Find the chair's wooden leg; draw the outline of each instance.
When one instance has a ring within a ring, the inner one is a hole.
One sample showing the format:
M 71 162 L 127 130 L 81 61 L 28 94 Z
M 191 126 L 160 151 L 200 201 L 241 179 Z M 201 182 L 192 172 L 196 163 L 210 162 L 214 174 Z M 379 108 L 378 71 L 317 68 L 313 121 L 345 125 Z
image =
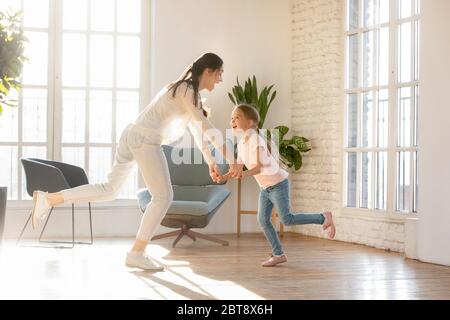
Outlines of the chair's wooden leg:
M 172 247 L 175 247 L 176 245 L 180 240 L 186 233 L 186 230 L 182 229 L 179 234 L 177 238 L 174 241 L 172 245 Z
M 172 236 L 177 235 L 181 232 L 183 231 L 181 230 L 175 230 L 177 231 L 173 231 L 166 233 L 154 236 L 155 237 L 152 237 L 151 241 L 160 239 Z
M 189 231 L 191 230 L 186 230 L 185 235 L 192 239 L 195 243 L 196 240 L 196 237 Z
M 215 237 L 203 234 L 190 230 L 188 232 L 197 237 L 200 238 L 211 241 L 222 244 L 222 245 L 227 246 L 229 245 L 229 242 L 225 241 Z
M 284 235 L 284 226 L 280 221 L 280 237 L 283 237 Z

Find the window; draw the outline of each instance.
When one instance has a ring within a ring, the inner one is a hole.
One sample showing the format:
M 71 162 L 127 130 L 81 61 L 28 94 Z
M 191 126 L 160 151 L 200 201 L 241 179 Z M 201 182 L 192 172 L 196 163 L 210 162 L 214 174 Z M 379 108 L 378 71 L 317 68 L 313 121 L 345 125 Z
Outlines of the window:
M 345 169 L 345 192 L 344 203 L 346 207 L 373 210 L 384 212 L 412 213 L 417 211 L 418 184 L 417 179 L 417 127 L 419 84 L 419 36 L 420 0 L 347 0 L 346 57 L 346 100 L 344 157 Z
M 25 52 L 29 60 L 23 69 L 23 90 L 18 94 L 19 108 L 6 108 L 0 120 L 0 184 L 8 186 L 8 198 L 14 200 L 29 199 L 24 186 L 24 176 L 20 162 L 20 157 L 38 157 L 59 160 L 77 165 L 85 168 L 91 183 L 104 182 L 111 167 L 116 145 L 125 126 L 137 116 L 143 99 L 143 88 L 149 87 L 147 83 L 141 83 L 141 79 L 148 79 L 140 74 L 142 57 L 148 54 L 145 35 L 141 29 L 141 21 L 150 19 L 144 1 L 133 0 L 1 0 L 0 10 L 23 10 L 23 28 L 29 40 Z M 134 199 L 138 183 L 137 168 L 118 197 Z

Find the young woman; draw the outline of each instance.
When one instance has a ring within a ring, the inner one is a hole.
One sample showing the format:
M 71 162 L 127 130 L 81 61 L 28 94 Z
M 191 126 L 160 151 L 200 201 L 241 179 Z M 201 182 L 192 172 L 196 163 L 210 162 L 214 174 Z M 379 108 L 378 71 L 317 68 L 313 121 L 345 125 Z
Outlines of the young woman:
M 206 143 L 202 143 L 204 135 L 217 148 L 221 148 L 209 133 L 213 127 L 206 117 L 206 112 L 202 106 L 199 91 L 204 90 L 212 91 L 217 83 L 222 82 L 223 62 L 220 57 L 212 53 L 206 53 L 189 66 L 175 82 L 171 83 L 161 90 L 151 102 L 140 114 L 134 122 L 128 125 L 122 134 L 119 142 L 114 160 L 114 164 L 105 183 L 85 185 L 55 193 L 36 191 L 33 196 L 33 204 L 32 221 L 33 227 L 47 216 L 50 208 L 65 203 L 72 203 L 106 201 L 115 199 L 134 165 L 137 164 L 152 198 L 144 213 L 132 250 L 127 255 L 125 266 L 139 268 L 147 270 L 164 270 L 161 266 L 154 263 L 145 253 L 146 247 L 166 213 L 173 199 L 173 192 L 166 158 L 162 150 L 161 145 L 169 144 L 181 138 L 188 127 L 208 164 L 210 175 L 215 182 L 221 174 Z
M 277 233 L 271 222 L 272 208 L 275 207 L 280 217 L 281 222 L 285 225 L 321 224 L 324 230 L 329 230 L 329 237 L 334 238 L 336 230 L 333 221 L 331 212 L 315 213 L 292 213 L 290 210 L 290 193 L 288 176 L 288 172 L 281 168 L 273 155 L 269 152 L 266 141 L 258 134 L 259 113 L 253 106 L 242 104 L 235 107 L 232 113 L 231 122 L 231 126 L 234 134 L 242 136 L 238 144 L 238 153 L 237 166 L 232 166 L 230 171 L 220 179 L 238 178 L 254 176 L 261 188 L 258 207 L 258 220 L 272 249 L 272 255 L 261 265 L 265 267 L 270 267 L 287 261 L 287 257 L 283 250 Z M 242 171 L 244 164 L 249 169 L 246 171 Z

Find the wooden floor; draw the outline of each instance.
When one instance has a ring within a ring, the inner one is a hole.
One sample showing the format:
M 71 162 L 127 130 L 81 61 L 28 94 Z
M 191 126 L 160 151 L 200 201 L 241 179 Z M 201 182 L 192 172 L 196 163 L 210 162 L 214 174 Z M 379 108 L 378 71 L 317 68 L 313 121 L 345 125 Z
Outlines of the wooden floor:
M 286 234 L 283 241 L 289 261 L 284 265 L 273 268 L 260 268 L 260 262 L 268 255 L 269 247 L 261 234 L 244 235 L 239 239 L 232 235 L 220 237 L 231 242 L 227 248 L 201 239 L 194 243 L 188 238 L 183 239 L 174 250 L 170 247 L 172 239 L 159 240 L 148 247 L 148 252 L 167 267 L 164 272 L 151 273 L 125 268 L 124 263 L 125 255 L 133 239 L 96 239 L 94 246 L 77 245 L 73 250 L 16 247 L 14 243 L 4 242 L 0 256 L 0 299 L 320 299 L 450 299 L 450 267 L 439 266 L 406 259 L 399 254 L 358 245 L 307 237 L 296 234 Z

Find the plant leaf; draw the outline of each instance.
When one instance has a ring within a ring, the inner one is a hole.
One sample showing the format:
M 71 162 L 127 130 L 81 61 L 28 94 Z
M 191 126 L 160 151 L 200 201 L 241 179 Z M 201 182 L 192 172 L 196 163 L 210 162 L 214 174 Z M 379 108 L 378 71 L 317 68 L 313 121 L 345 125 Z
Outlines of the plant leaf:
M 300 152 L 297 151 L 294 156 L 293 159 L 294 157 L 294 167 L 297 172 L 302 166 L 302 157 L 300 153 Z
M 291 167 L 292 167 L 293 160 L 294 160 L 292 155 L 290 153 L 286 152 L 284 154 L 283 152 L 283 157 L 284 157 L 286 161 L 288 166 Z
M 246 103 L 244 91 L 242 87 L 240 86 L 236 88 L 238 89 L 237 90 L 239 99 L 239 103 Z
M 252 90 L 252 101 L 256 102 L 258 99 L 258 92 L 256 79 L 255 75 L 253 75 Z
M 236 104 L 235 100 L 232 94 L 230 93 L 228 93 L 228 95 L 231 101 L 235 106 Z
M 23 67 L 23 62 L 28 59 L 24 56 L 25 43 L 27 40 L 21 27 L 21 13 L 4 13 L 0 12 L 0 102 L 2 110 L 4 106 L 9 106 L 13 107 L 17 106 L 18 102 L 9 98 L 8 95 L 11 89 L 19 90 L 21 87 L 20 78 Z
M 293 156 L 295 156 L 293 155 L 297 152 L 296 151 L 293 147 L 289 146 L 285 148 L 287 149 L 286 150 L 287 154 L 289 154 Z
M 264 88 L 262 93 L 261 93 L 259 102 L 260 108 L 259 113 L 260 111 L 260 114 L 261 122 L 264 123 L 267 115 L 269 106 L 267 104 L 267 90 L 268 89 Z
M 275 130 L 279 130 L 280 138 L 281 140 L 286 135 L 289 130 L 290 129 L 286 126 L 279 126 L 275 127 Z
M 269 105 L 268 103 L 269 107 L 275 98 L 277 93 L 278 92 L 274 91 L 271 96 L 271 97 L 269 101 Z
M 234 86 L 236 87 L 233 87 L 233 92 L 234 96 L 236 99 L 236 103 L 238 104 L 243 103 L 243 95 L 241 94 L 242 88 L 238 86 Z
M 246 103 L 251 103 L 252 101 L 252 93 L 251 82 L 249 78 L 245 83 L 245 89 L 244 91 Z

